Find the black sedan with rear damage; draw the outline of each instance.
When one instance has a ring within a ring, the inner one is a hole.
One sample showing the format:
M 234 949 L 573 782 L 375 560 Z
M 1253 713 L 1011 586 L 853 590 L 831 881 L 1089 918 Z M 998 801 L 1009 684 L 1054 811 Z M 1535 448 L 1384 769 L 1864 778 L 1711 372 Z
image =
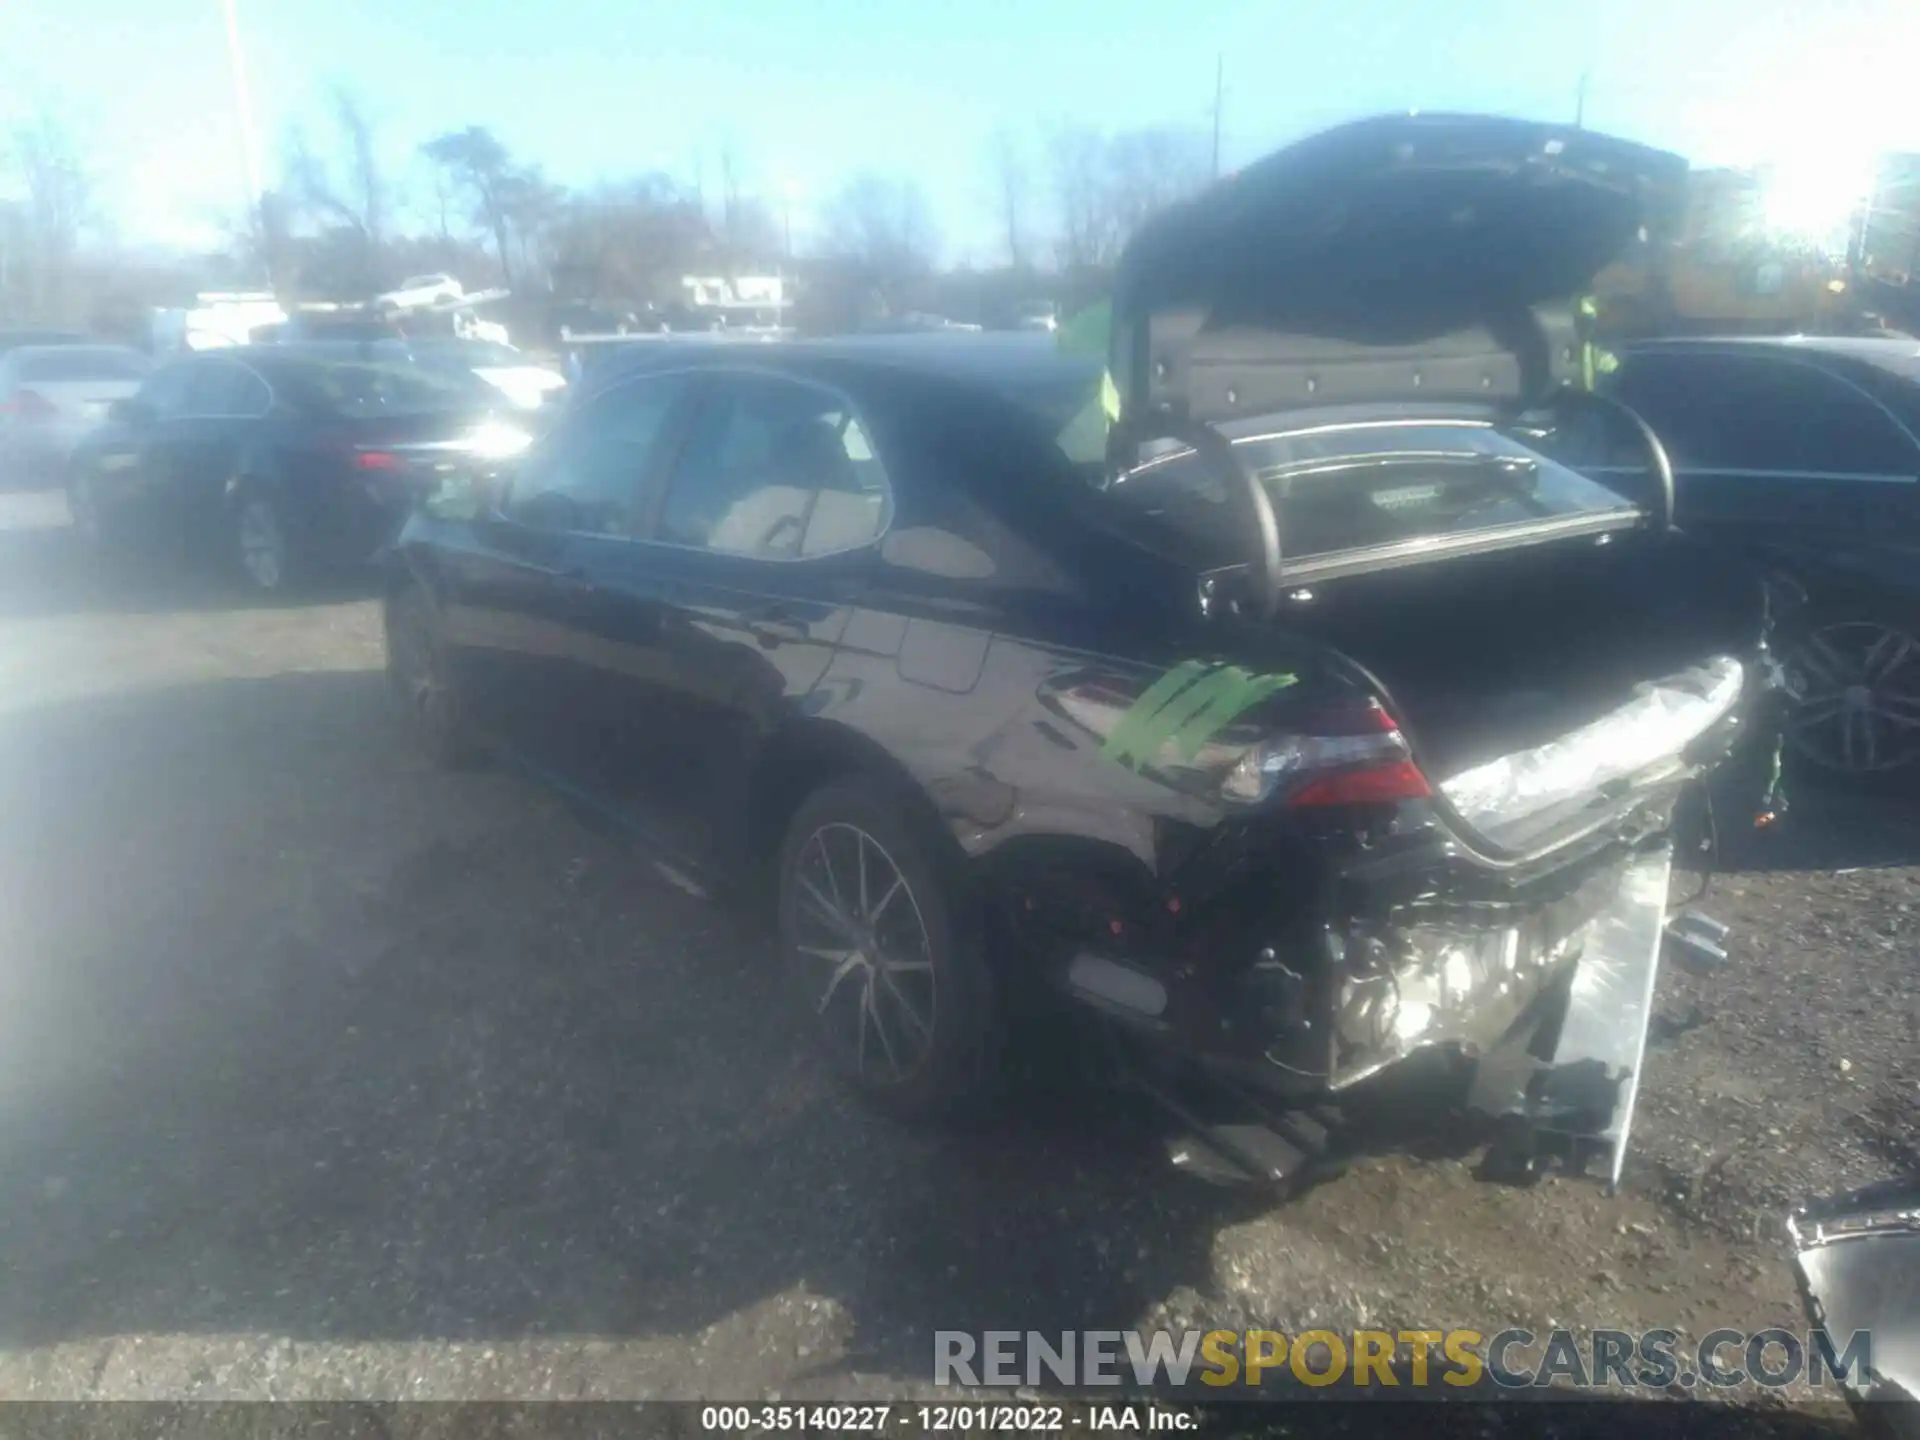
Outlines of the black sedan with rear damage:
M 1422 1052 L 1458 1058 L 1468 1104 L 1503 1123 L 1520 1159 L 1555 1151 L 1619 1174 L 1663 945 L 1718 958 L 1716 926 L 1668 911 L 1677 807 L 1747 734 L 1767 686 L 1765 597 L 1755 578 L 1673 528 L 1670 483 L 1614 489 L 1556 463 L 1532 444 L 1570 409 L 1610 403 L 1566 391 L 1572 299 L 1684 171 L 1674 158 L 1581 131 L 1445 115 L 1364 122 L 1283 152 L 1147 227 L 1122 264 L 1105 369 L 1038 336 L 920 336 L 754 347 L 664 348 L 606 376 L 528 453 L 486 480 L 442 487 L 394 548 L 386 598 L 391 677 L 425 740 L 446 760 L 500 753 L 635 832 L 676 882 L 699 889 L 768 883 L 799 1017 L 859 1091 L 901 1114 L 940 1112 L 983 1091 L 1012 1018 L 1075 1021 L 1184 1127 L 1177 1155 L 1210 1175 L 1286 1177 L 1311 1168 L 1338 1098 Z
M 184 543 L 189 553 L 261 591 L 281 592 L 322 571 L 366 563 L 396 536 L 412 505 L 448 470 L 477 457 L 498 459 L 527 440 L 503 415 L 509 408 L 494 390 L 473 376 L 444 374 L 400 360 L 361 359 L 272 345 L 190 355 L 156 368 L 132 396 L 112 403 L 104 423 L 80 442 L 67 467 L 66 488 L 72 518 L 84 540 L 108 548 Z

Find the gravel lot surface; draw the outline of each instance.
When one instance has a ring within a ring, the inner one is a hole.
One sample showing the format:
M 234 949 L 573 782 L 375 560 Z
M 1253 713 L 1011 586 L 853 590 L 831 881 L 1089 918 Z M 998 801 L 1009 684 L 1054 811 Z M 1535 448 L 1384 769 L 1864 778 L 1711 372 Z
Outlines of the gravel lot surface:
M 1482 1183 L 1458 1154 L 1381 1155 L 1287 1205 L 1171 1173 L 1151 1130 L 1114 1103 L 1061 1086 L 994 1128 L 958 1135 L 907 1132 L 846 1103 L 792 1043 L 752 926 L 661 883 L 639 857 L 512 773 L 436 774 L 408 749 L 385 702 L 376 607 L 352 594 L 270 609 L 162 571 L 102 576 L 81 556 L 56 498 L 4 497 L 0 548 L 0 1398 L 489 1399 L 910 1395 L 927 1393 L 934 1329 L 1440 1327 L 1801 1328 L 1777 1217 L 1791 1201 L 1919 1166 L 1920 829 L 1885 802 L 1806 799 L 1787 834 L 1742 839 L 1704 908 L 1737 926 L 1733 972 L 1711 983 L 1669 973 L 1624 1194 L 1559 1179 L 1521 1190 Z M 1741 1391 L 1736 1404 L 1642 1406 L 1677 1433 L 1845 1433 L 1831 1410 Z M 1500 1415 L 1464 1433 L 1509 1433 Z

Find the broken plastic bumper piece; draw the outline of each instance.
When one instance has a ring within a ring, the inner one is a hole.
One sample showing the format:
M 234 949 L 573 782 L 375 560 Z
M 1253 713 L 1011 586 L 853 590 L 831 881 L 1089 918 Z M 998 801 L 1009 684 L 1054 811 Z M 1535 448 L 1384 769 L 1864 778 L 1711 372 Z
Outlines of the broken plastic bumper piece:
M 1672 847 L 1664 845 L 1635 854 L 1619 874 L 1618 885 L 1588 923 L 1555 1026 L 1551 1017 L 1481 1057 L 1468 1099 L 1471 1108 L 1505 1123 L 1508 1144 L 1524 1153 L 1503 1157 L 1529 1167 L 1556 1140 L 1581 1172 L 1599 1156 L 1611 1187 L 1620 1181 L 1644 1066 L 1657 976 L 1663 950 L 1678 949 L 1692 962 L 1724 963 L 1726 927 L 1698 916 L 1667 916 Z M 1551 1035 L 1551 1059 L 1540 1059 L 1541 1039 Z

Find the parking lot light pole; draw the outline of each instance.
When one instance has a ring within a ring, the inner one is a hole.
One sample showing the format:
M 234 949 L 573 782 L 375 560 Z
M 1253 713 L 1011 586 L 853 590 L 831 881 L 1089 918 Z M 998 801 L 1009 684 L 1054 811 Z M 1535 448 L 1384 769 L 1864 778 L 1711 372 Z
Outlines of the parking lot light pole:
M 230 66 L 234 105 L 246 186 L 246 211 L 251 225 L 259 230 L 266 221 L 262 211 L 264 183 L 237 12 L 237 0 L 221 0 Z

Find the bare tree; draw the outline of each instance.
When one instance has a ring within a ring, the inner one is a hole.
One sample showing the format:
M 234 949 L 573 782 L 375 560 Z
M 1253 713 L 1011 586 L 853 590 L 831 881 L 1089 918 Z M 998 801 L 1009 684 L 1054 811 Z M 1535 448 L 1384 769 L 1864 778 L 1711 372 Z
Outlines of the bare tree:
M 515 203 L 521 198 L 515 187 L 521 177 L 504 145 L 484 127 L 470 126 L 463 130 L 446 133 L 425 143 L 423 153 L 444 170 L 468 200 L 473 221 L 493 238 L 502 274 L 510 287 L 513 283 L 511 248 Z
M 1026 205 L 1029 189 L 1029 177 L 1025 156 L 1018 141 L 1011 131 L 1003 128 L 994 132 L 989 142 L 988 161 L 992 177 L 995 200 L 1003 225 L 1009 265 L 1017 270 L 1027 264 L 1025 221 Z
M 1049 168 L 1058 215 L 1057 258 L 1064 270 L 1100 268 L 1110 262 L 1115 246 L 1105 166 L 1105 141 L 1098 133 L 1082 128 L 1057 130 L 1049 139 Z
M 567 198 L 565 188 L 548 180 L 538 166 L 511 170 L 500 178 L 496 197 L 519 261 L 517 271 L 523 281 L 539 276 L 551 278 L 551 239 Z
M 550 231 L 551 269 L 556 287 L 571 295 L 624 302 L 646 297 L 659 289 L 664 276 L 677 276 L 696 266 L 712 246 L 709 228 L 695 193 L 664 174 L 648 174 L 574 198 L 565 207 Z
M 739 214 L 742 201 L 738 159 L 731 138 L 722 144 L 719 156 L 722 216 L 720 232 L 730 262 L 738 241 Z
M 937 240 L 924 192 L 912 181 L 893 179 L 867 172 L 852 178 L 835 196 L 826 209 L 827 248 L 832 254 L 855 261 L 884 282 L 920 274 L 931 268 L 937 253 Z
M 1111 222 L 1117 241 L 1122 244 L 1149 216 L 1206 186 L 1212 173 L 1208 140 L 1198 132 L 1165 128 L 1124 132 L 1107 141 L 1106 176 Z
M 7 153 L 25 196 L 18 228 L 24 232 L 26 288 L 37 308 L 49 312 L 61 311 L 67 300 L 66 289 L 81 235 L 96 217 L 96 175 L 71 130 L 50 114 L 44 112 L 13 129 Z M 9 255 L 8 270 L 15 271 L 16 263 Z
M 1058 131 L 1050 140 L 1049 161 L 1059 224 L 1057 243 L 1059 262 L 1067 270 L 1096 270 L 1111 267 L 1128 239 L 1150 215 L 1205 185 L 1209 173 L 1208 146 L 1199 134 L 1177 129 L 1147 129 L 1107 137 L 1084 128 Z
M 289 195 L 311 218 L 323 224 L 343 226 L 360 234 L 370 248 L 378 248 L 387 238 L 393 189 L 380 164 L 375 126 L 357 97 L 344 86 L 332 89 L 329 107 L 340 138 L 340 155 L 337 168 L 313 148 L 304 132 L 296 129 L 289 138 L 286 168 Z

